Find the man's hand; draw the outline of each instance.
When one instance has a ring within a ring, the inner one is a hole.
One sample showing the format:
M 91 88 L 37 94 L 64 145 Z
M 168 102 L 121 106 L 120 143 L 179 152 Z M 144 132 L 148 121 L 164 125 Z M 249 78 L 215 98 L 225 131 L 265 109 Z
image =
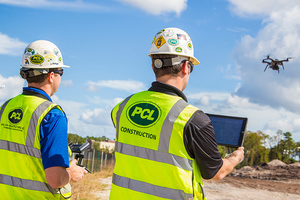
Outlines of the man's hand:
M 240 147 L 232 153 L 229 157 L 223 159 L 223 164 L 219 171 L 217 173 L 212 179 L 215 180 L 220 180 L 222 179 L 232 171 L 236 165 L 240 163 L 243 159 L 244 153 L 244 147 Z
M 69 174 L 70 180 L 74 181 L 75 182 L 79 181 L 83 178 L 86 173 L 87 175 L 87 171 L 82 167 L 77 165 L 77 162 L 79 162 L 75 159 L 71 161 L 70 166 L 67 170 Z
M 244 155 L 244 147 L 240 147 L 236 150 L 228 157 L 226 158 L 229 159 L 231 161 L 233 161 L 233 165 L 235 166 L 241 162 L 243 161 Z

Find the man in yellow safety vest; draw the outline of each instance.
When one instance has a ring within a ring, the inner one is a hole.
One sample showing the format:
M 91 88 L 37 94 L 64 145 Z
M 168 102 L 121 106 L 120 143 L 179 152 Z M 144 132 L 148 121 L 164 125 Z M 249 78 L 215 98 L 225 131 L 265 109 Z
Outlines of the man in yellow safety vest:
M 116 160 L 110 196 L 110 200 L 124 200 L 147 199 L 156 200 L 169 199 L 198 200 L 206 199 L 203 183 L 203 179 L 209 179 L 220 180 L 233 170 L 236 165 L 242 160 L 244 152 L 242 146 L 232 153 L 230 157 L 222 159 L 219 153 L 212 124 L 208 116 L 200 110 L 188 103 L 183 91 L 186 87 L 194 65 L 198 65 L 199 61 L 194 56 L 194 47 L 191 39 L 185 31 L 177 28 L 167 28 L 158 32 L 153 39 L 149 55 L 152 59 L 152 66 L 156 79 L 148 91 L 139 92 L 128 97 L 112 109 L 112 118 L 116 131 L 116 139 L 115 156 Z
M 11 200 L 22 199 L 63 199 L 70 198 L 71 194 L 70 180 L 77 181 L 81 180 L 87 172 L 81 167 L 76 165 L 77 161 L 73 160 L 69 165 L 69 157 L 67 131 L 67 117 L 60 106 L 53 103 L 50 97 L 56 92 L 61 82 L 61 77 L 63 73 L 62 67 L 70 67 L 63 64 L 62 56 L 60 51 L 56 45 L 46 40 L 38 40 L 28 45 L 25 50 L 23 56 L 20 74 L 28 83 L 28 87 L 23 87 L 23 93 L 6 101 L 0 108 L 0 183 L 1 199 Z

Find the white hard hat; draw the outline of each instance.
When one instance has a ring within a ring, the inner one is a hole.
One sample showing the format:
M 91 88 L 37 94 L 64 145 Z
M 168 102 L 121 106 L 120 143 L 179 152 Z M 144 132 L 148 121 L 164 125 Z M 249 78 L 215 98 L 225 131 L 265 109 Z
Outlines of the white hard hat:
M 200 63 L 194 56 L 194 50 L 191 38 L 189 36 L 186 32 L 178 28 L 167 28 L 158 32 L 155 36 L 152 42 L 149 55 L 151 58 L 151 55 L 156 54 L 165 54 L 176 55 L 186 57 L 188 57 L 191 62 L 195 65 L 197 65 Z
M 65 67 L 69 68 L 70 67 L 63 64 L 63 59 L 61 53 L 59 49 L 56 45 L 51 42 L 44 40 L 38 40 L 33 42 L 26 47 L 23 55 L 22 62 L 21 66 L 24 68 L 41 69 L 56 68 Z

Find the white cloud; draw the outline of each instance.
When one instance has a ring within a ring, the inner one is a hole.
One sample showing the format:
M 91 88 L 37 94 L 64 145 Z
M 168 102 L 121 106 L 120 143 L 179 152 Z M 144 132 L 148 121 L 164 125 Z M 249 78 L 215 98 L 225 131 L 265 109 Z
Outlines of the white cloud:
M 187 0 L 142 0 L 144 1 L 138 0 L 118 0 L 118 1 L 126 3 L 139 8 L 146 11 L 147 12 L 154 15 L 165 15 L 166 13 L 170 13 L 174 12 L 179 16 L 187 7 Z
M 0 0 L 0 4 L 12 5 L 15 6 L 26 7 L 42 9 L 64 10 L 75 10 L 80 11 L 84 10 L 93 11 L 108 11 L 112 9 L 104 6 L 102 6 L 97 4 L 87 3 L 81 0 L 67 1 L 60 1 L 40 0 Z
M 98 137 L 105 136 L 111 139 L 115 139 L 115 132 L 114 127 L 110 119 L 111 108 L 113 100 L 109 101 L 102 101 L 105 102 L 110 102 L 109 106 L 108 104 L 103 104 L 104 108 L 94 108 L 90 109 L 89 107 L 94 105 L 83 103 L 78 102 L 61 100 L 53 101 L 61 106 L 66 113 L 68 120 L 69 127 L 68 130 L 69 133 L 77 134 L 83 137 L 89 136 L 93 136 Z
M 257 0 L 248 1 L 234 0 L 226 0 L 231 3 L 230 7 L 232 11 L 236 14 L 240 16 L 246 17 L 253 16 L 258 16 L 265 17 L 270 15 L 271 13 L 276 12 L 283 11 L 287 12 L 287 10 L 294 7 L 295 6 L 299 5 L 299 1 L 297 0 L 289 0 L 288 2 L 285 0 L 263 0 L 265 1 Z
M 214 100 L 221 101 L 227 98 L 230 94 L 231 93 L 217 92 L 205 92 L 201 93 L 195 93 L 186 95 L 188 99 L 200 99 L 204 97 L 208 97 L 210 100 Z
M 73 86 L 73 81 L 71 80 L 63 80 L 61 83 L 62 86 L 65 87 L 69 87 Z
M 22 90 L 25 80 L 20 77 L 15 76 L 6 78 L 4 77 L 0 74 L 0 86 L 1 84 L 0 91 L 0 102 L 5 101 L 12 97 L 16 96 L 22 92 Z
M 247 130 L 254 132 L 259 130 L 271 136 L 276 135 L 277 131 L 281 130 L 284 132 L 290 131 L 293 135 L 293 137 L 296 141 L 300 141 L 300 115 L 289 111 L 283 108 L 279 109 L 273 108 L 271 106 L 250 102 L 249 98 L 245 98 L 227 93 L 221 93 L 216 92 L 214 93 L 203 93 L 191 94 L 187 96 L 191 104 L 195 105 L 204 112 L 213 114 L 230 116 L 243 117 L 248 118 Z M 207 103 L 209 98 L 209 104 Z
M 13 55 L 21 55 L 23 52 L 25 48 L 28 44 L 25 43 L 20 41 L 16 38 L 12 38 L 7 35 L 4 34 L 0 32 L 0 54 Z
M 205 106 L 209 106 L 210 104 L 210 97 L 208 96 L 202 96 L 200 99 L 200 103 Z
M 106 87 L 114 89 L 122 90 L 130 92 L 137 92 L 141 91 L 145 89 L 145 87 L 144 83 L 141 82 L 128 80 L 129 81 L 123 80 L 108 80 L 106 81 L 102 81 L 94 82 L 90 81 L 87 83 L 89 92 L 90 91 L 97 91 L 101 89 L 101 87 Z
M 260 16 L 266 24 L 258 33 L 255 37 L 248 35 L 244 36 L 236 47 L 234 53 L 234 57 L 236 61 L 237 72 L 241 78 L 242 82 L 235 92 L 235 95 L 248 98 L 250 102 L 263 105 L 267 105 L 277 109 L 282 109 L 300 114 L 300 82 L 299 78 L 300 74 L 300 21 L 298 20 L 300 16 L 300 1 L 291 0 L 288 4 L 285 0 L 259 1 L 257 0 L 244 2 L 236 0 L 229 0 L 234 9 L 234 13 L 247 17 Z M 294 57 L 290 61 L 284 64 L 285 70 L 281 68 L 279 74 L 271 69 L 268 69 L 264 72 L 266 65 L 262 63 L 262 59 L 268 54 L 274 59 L 285 59 L 288 57 Z
M 110 116 L 111 111 L 110 110 L 106 110 L 101 108 L 96 108 L 92 110 L 87 110 L 83 113 L 81 114 L 80 119 L 84 122 L 88 124 L 106 125 L 111 123 Z

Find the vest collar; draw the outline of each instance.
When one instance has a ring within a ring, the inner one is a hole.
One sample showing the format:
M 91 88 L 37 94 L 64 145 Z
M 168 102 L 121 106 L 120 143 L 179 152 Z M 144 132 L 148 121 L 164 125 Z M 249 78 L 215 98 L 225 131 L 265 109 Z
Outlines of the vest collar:
M 151 87 L 147 90 L 150 91 L 159 92 L 167 94 L 181 97 L 181 98 L 187 102 L 188 102 L 187 98 L 186 97 L 183 93 L 182 91 L 181 91 L 177 88 L 168 84 L 167 84 L 160 82 L 157 81 L 153 82 Z
M 25 95 L 29 95 L 36 96 L 42 98 L 46 100 L 48 100 L 52 102 L 52 100 L 47 93 L 46 93 L 42 90 L 36 88 L 30 87 L 23 87 L 23 93 L 21 94 Z

